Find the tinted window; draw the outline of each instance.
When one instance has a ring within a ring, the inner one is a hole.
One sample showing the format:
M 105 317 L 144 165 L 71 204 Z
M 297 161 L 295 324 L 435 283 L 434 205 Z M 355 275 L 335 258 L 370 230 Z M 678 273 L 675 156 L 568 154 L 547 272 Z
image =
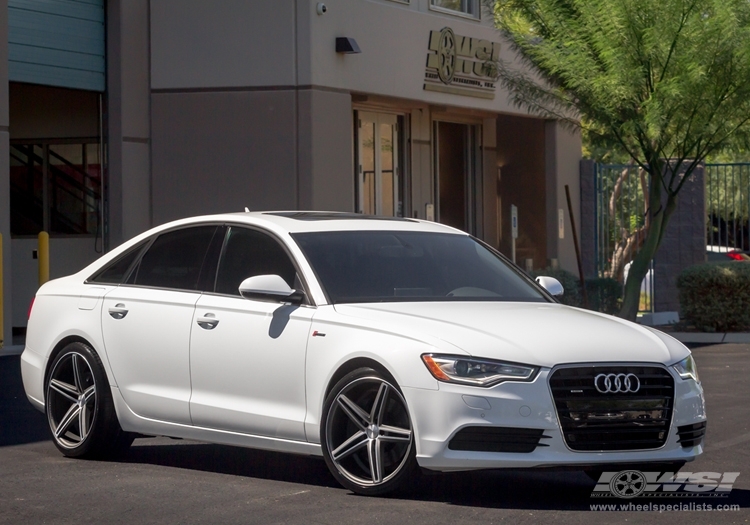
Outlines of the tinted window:
M 141 260 L 132 282 L 137 285 L 190 290 L 197 290 L 203 263 L 217 226 L 203 226 L 178 230 L 160 235 L 149 248 Z
M 395 301 L 546 301 L 542 293 L 512 269 L 498 256 L 467 235 L 418 232 L 356 231 L 293 233 L 294 238 L 305 254 L 333 303 Z
M 106 266 L 89 279 L 90 282 L 113 284 L 121 284 L 127 276 L 131 267 L 136 260 L 145 245 L 149 241 L 144 241 L 124 253 Z
M 232 227 L 229 232 L 219 266 L 216 287 L 216 293 L 239 295 L 238 289 L 241 282 L 250 277 L 258 275 L 273 274 L 280 275 L 290 287 L 295 288 L 296 270 L 287 253 L 277 241 L 268 235 L 251 229 Z

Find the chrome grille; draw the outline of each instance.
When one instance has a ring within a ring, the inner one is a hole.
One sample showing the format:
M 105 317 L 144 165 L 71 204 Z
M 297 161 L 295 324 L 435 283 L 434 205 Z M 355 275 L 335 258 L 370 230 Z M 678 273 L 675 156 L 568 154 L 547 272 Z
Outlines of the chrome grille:
M 673 409 L 674 380 L 667 370 L 659 367 L 637 366 L 588 366 L 557 369 L 550 377 L 549 382 L 565 442 L 572 451 L 601 451 L 642 450 L 660 448 L 666 441 L 669 432 Z M 632 374 L 636 376 L 640 384 L 637 392 L 602 393 L 595 387 L 595 378 L 601 374 Z

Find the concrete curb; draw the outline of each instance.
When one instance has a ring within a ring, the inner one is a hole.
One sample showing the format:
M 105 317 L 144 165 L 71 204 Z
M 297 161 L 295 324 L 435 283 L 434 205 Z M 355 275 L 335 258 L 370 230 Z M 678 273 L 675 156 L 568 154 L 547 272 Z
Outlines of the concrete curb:
M 16 345 L 14 346 L 5 346 L 0 349 L 0 357 L 7 356 L 13 356 L 20 355 L 24 349 L 24 345 Z
M 711 344 L 735 343 L 736 344 L 750 344 L 750 333 L 713 333 L 691 332 L 664 332 L 684 343 Z

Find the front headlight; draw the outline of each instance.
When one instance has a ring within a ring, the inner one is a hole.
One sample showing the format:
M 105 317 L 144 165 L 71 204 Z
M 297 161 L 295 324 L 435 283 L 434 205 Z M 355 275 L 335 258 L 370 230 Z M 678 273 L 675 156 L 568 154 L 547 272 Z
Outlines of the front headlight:
M 527 382 L 531 381 L 536 377 L 539 367 L 499 361 L 472 358 L 459 356 L 432 354 L 423 354 L 422 358 L 429 371 L 439 381 L 469 385 L 487 387 L 506 381 L 522 381 Z
M 673 365 L 672 365 L 682 379 L 687 379 L 691 378 L 697 382 L 700 382 L 696 365 L 692 355 L 688 355 L 685 359 Z

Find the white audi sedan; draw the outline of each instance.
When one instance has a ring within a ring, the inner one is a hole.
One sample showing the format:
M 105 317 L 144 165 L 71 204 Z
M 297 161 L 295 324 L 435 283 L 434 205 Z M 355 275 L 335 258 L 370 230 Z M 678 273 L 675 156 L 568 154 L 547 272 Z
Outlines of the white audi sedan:
M 138 435 L 166 436 L 324 457 L 333 476 L 345 487 L 362 494 L 382 494 L 403 485 L 420 468 L 441 471 L 500 468 L 561 467 L 593 471 L 631 467 L 672 470 L 701 454 L 706 422 L 703 392 L 690 351 L 668 335 L 609 316 L 562 305 L 553 297 L 564 291 L 554 278 L 530 279 L 488 245 L 462 232 L 433 222 L 325 212 L 262 212 L 196 217 L 166 224 L 139 235 L 76 274 L 42 285 L 32 306 L 21 364 L 25 390 L 31 403 L 46 414 L 55 445 L 67 457 L 105 457 L 122 453 Z

